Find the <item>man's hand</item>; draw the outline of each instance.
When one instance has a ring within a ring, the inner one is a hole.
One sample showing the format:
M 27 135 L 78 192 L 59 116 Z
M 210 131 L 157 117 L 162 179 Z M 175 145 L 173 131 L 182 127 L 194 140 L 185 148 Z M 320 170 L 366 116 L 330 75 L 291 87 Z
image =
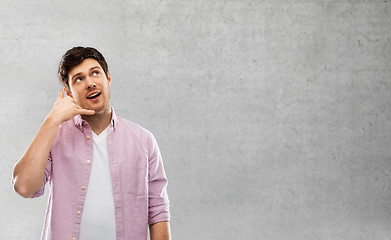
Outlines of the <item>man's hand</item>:
M 75 103 L 74 99 L 72 97 L 68 96 L 67 95 L 64 99 L 64 94 L 62 90 L 59 90 L 59 93 L 56 101 L 53 108 L 49 114 L 48 114 L 47 118 L 50 119 L 56 123 L 59 124 L 72 118 L 79 114 L 84 115 L 91 115 L 95 114 L 95 110 L 90 110 L 84 109 Z

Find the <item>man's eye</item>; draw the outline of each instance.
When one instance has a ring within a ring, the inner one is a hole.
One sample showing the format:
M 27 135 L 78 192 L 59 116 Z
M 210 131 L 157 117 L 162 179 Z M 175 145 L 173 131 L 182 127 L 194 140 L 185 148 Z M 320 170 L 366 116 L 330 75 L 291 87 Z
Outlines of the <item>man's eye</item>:
M 94 71 L 96 72 L 93 72 L 93 76 L 98 76 L 100 73 L 98 71 Z
M 82 78 L 78 77 L 80 78 L 77 78 L 76 77 L 75 82 L 79 82 L 82 81 Z

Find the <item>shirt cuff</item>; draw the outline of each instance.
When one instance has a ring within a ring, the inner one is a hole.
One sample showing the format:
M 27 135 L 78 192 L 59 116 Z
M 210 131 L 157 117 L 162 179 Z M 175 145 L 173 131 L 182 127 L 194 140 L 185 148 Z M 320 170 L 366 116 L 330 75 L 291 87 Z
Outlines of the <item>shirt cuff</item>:
M 151 207 L 149 217 L 148 224 L 151 225 L 158 222 L 166 221 L 170 221 L 169 204 L 162 204 L 164 205 L 159 205 Z M 154 213 L 156 214 L 153 214 Z

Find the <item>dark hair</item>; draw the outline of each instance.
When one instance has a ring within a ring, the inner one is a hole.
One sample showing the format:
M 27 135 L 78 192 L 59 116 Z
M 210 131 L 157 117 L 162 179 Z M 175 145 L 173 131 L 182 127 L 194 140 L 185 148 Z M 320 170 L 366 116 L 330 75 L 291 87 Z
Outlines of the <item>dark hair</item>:
M 58 70 L 58 76 L 61 83 L 70 91 L 68 79 L 69 78 L 68 73 L 75 67 L 81 63 L 86 59 L 91 58 L 96 60 L 100 65 L 104 71 L 107 78 L 108 67 L 107 63 L 105 59 L 101 53 L 97 50 L 91 47 L 83 47 L 79 46 L 71 49 L 66 52 L 63 56 L 60 62 Z

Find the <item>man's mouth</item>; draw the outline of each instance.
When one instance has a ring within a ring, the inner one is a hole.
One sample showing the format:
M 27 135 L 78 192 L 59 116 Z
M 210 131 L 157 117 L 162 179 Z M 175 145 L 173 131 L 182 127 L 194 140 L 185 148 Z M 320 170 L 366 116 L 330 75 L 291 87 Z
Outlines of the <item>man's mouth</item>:
M 94 93 L 88 96 L 87 99 L 93 99 L 98 97 L 98 95 L 99 97 L 101 93 L 99 92 L 95 92 L 97 93 Z

